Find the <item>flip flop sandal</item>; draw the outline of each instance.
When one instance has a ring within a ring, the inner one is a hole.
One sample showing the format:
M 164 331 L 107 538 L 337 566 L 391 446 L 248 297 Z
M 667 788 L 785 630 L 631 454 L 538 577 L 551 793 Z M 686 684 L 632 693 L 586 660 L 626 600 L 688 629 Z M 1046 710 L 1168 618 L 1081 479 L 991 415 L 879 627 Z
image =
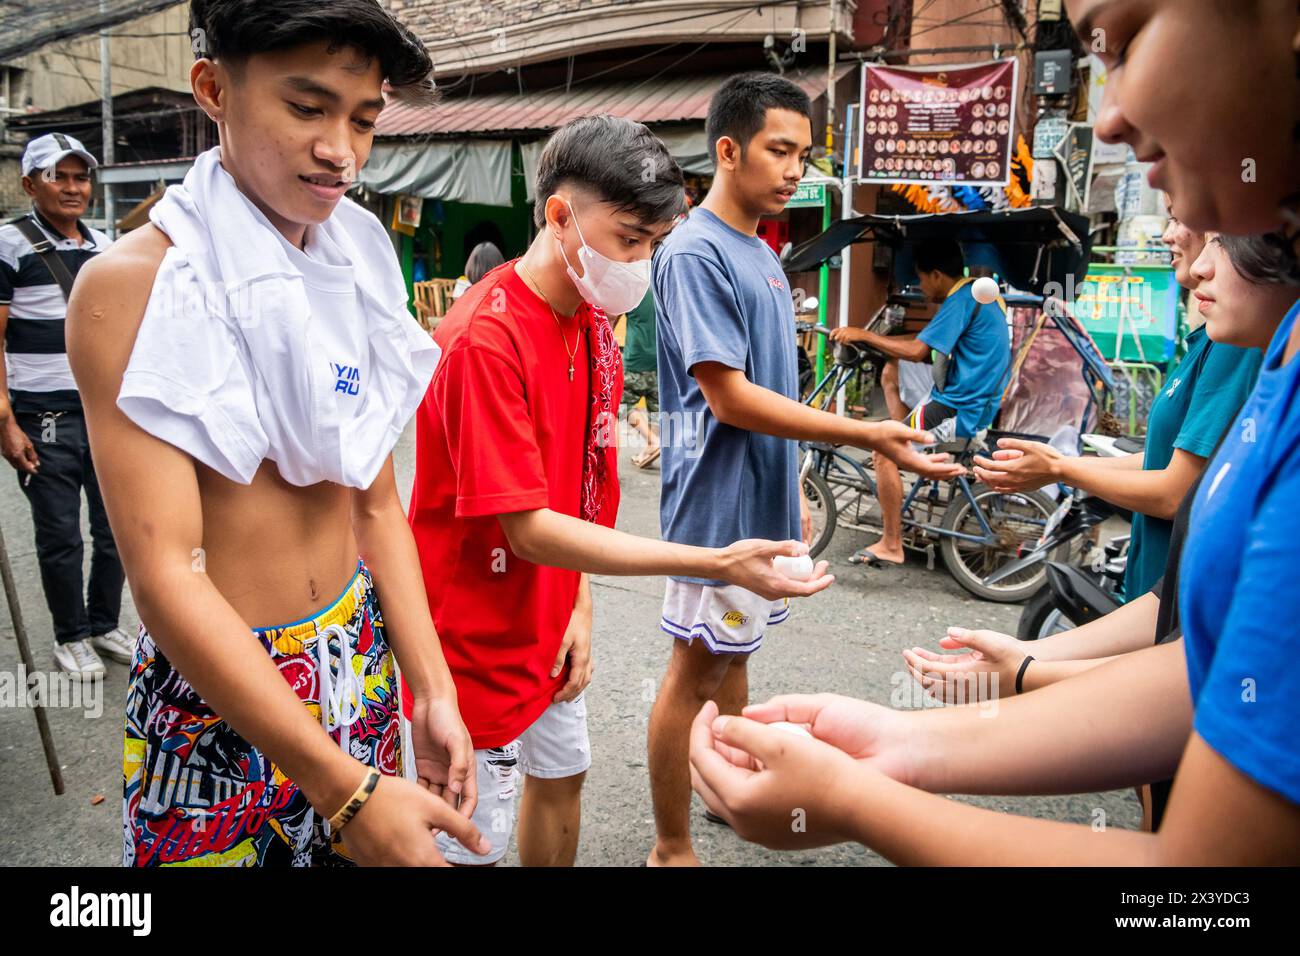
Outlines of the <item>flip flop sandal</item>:
M 851 565 L 865 565 L 873 569 L 883 569 L 889 567 L 900 567 L 906 562 L 883 560 L 864 548 L 853 554 L 848 560 Z
M 704 817 L 708 822 L 730 828 L 730 824 L 725 819 L 709 810 L 704 810 Z
M 632 459 L 632 463 L 637 467 L 641 469 L 645 469 L 656 462 L 661 457 L 662 447 L 657 447 L 651 451 L 642 455 Z

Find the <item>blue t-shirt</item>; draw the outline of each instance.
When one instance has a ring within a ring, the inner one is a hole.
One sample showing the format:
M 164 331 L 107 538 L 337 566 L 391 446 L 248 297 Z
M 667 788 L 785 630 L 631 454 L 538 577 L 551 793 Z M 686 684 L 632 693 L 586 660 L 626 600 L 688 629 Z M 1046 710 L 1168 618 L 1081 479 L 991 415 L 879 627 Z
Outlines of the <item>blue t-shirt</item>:
M 944 388 L 932 390 L 931 398 L 957 410 L 957 436 L 968 439 L 990 425 L 999 408 L 1001 393 L 1006 385 L 1011 363 L 1010 340 L 1005 310 L 996 302 L 980 305 L 973 297 L 970 282 L 965 282 L 950 292 L 918 339 L 940 353 L 951 356 Z
M 1152 404 L 1148 418 L 1143 469 L 1156 471 L 1167 468 L 1176 448 L 1207 459 L 1253 387 L 1263 358 L 1262 351 L 1213 342 L 1202 325 L 1187 337 L 1188 353 L 1168 377 Z M 1134 512 L 1125 575 L 1125 596 L 1128 601 L 1147 593 L 1166 571 L 1173 522 Z
M 798 447 L 795 441 L 752 432 L 721 423 L 713 415 L 690 369 L 700 362 L 715 362 L 743 371 L 750 382 L 797 400 L 798 378 L 793 302 L 778 257 L 762 239 L 736 231 L 708 210 L 697 208 L 667 239 L 654 259 L 653 282 L 657 313 L 657 344 L 663 449 L 661 463 L 661 534 L 666 541 L 719 548 L 743 538 L 799 539 L 800 513 L 797 479 Z M 685 582 L 722 583 L 682 577 Z
M 1280 362 L 1300 310 L 1300 301 L 1290 310 L 1271 343 L 1256 386 L 1213 460 L 1208 465 L 1194 500 L 1181 561 L 1179 599 L 1196 732 L 1223 758 L 1262 786 L 1300 804 L 1300 746 L 1296 737 L 1300 716 L 1300 669 L 1295 665 L 1296 625 L 1300 618 L 1300 356 L 1281 366 Z

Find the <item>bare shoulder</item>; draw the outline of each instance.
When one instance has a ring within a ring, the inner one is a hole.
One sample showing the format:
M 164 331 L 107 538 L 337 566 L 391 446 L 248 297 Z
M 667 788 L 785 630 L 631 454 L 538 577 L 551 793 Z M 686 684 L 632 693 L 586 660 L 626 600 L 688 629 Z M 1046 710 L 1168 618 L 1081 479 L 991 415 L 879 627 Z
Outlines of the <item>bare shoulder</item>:
M 107 250 L 86 262 L 79 272 L 69 307 L 69 322 L 84 325 L 127 322 L 129 317 L 121 313 L 135 311 L 135 324 L 142 317 L 154 280 L 170 242 L 166 235 L 153 226 L 148 225 L 122 238 Z M 136 310 L 122 308 L 134 304 L 139 306 Z
M 97 374 L 97 370 L 107 374 L 116 372 L 118 379 L 128 360 L 158 271 L 170 243 L 166 235 L 150 224 L 125 236 L 104 252 L 87 261 L 80 270 L 69 302 L 66 327 L 67 353 L 77 379 Z

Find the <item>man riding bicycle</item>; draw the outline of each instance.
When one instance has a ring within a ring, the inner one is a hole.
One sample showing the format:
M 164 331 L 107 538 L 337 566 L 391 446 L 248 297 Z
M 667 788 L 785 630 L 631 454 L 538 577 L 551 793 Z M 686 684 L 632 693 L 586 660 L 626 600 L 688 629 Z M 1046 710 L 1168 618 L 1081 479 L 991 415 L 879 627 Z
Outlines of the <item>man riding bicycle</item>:
M 883 335 L 860 328 L 841 327 L 830 332 L 831 341 L 866 345 L 889 358 L 881 373 L 881 384 L 891 417 L 932 433 L 939 442 L 977 438 L 987 429 L 998 411 L 1010 364 L 1010 343 L 1004 301 L 980 304 L 973 296 L 960 245 L 955 240 L 931 239 L 917 245 L 913 259 L 925 301 L 940 304 L 935 316 L 916 337 Z M 878 542 L 857 552 L 849 561 L 877 566 L 904 563 L 901 537 L 903 488 L 898 468 L 883 456 L 875 456 L 875 468 L 884 534 Z M 929 362 L 932 382 L 926 394 L 910 408 L 901 395 L 902 380 Z

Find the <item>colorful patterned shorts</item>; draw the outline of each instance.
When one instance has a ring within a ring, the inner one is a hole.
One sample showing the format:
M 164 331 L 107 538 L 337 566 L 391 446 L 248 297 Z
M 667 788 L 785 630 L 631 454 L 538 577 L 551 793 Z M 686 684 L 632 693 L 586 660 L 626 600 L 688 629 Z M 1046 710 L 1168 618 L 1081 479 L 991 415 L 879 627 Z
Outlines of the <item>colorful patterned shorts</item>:
M 336 836 L 331 838 L 301 791 L 274 763 L 215 714 L 164 656 L 141 625 L 128 687 L 124 755 L 124 866 L 186 865 L 211 866 L 348 865 Z M 333 704 L 327 710 L 330 736 L 356 759 L 389 775 L 401 775 L 399 703 L 393 660 L 369 570 L 362 563 L 340 598 L 310 619 L 253 632 L 310 712 L 321 720 L 321 691 Z M 347 671 L 339 672 L 340 654 L 348 656 Z M 321 672 L 320 654 L 327 654 L 327 668 Z

